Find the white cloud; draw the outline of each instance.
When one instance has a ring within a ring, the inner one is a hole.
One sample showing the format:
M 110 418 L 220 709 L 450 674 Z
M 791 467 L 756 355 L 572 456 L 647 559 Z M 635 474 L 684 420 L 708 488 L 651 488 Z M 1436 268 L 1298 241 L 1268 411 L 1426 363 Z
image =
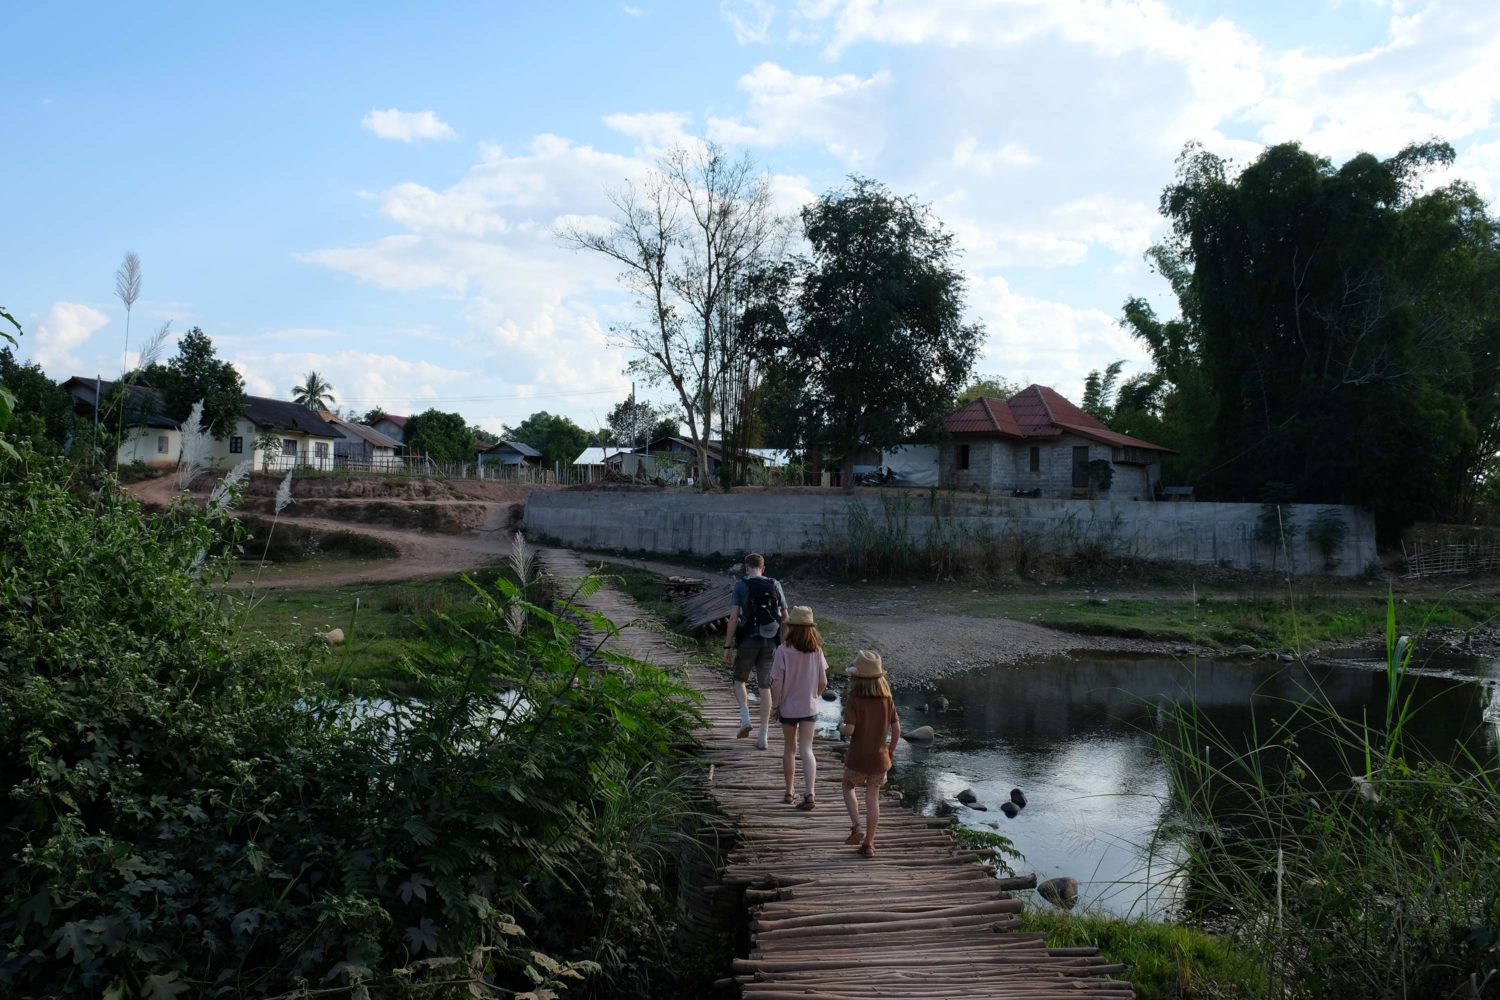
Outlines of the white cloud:
M 628 16 L 637 18 L 646 16 L 647 12 L 644 9 L 626 4 L 621 4 L 620 10 Z
M 771 25 L 775 17 L 776 9 L 768 0 L 722 0 L 720 9 L 722 14 L 730 23 L 734 30 L 738 44 L 765 43 L 769 38 Z
M 1082 308 L 1016 293 L 1002 277 L 988 277 L 971 282 L 969 291 L 971 311 L 983 320 L 988 334 L 978 368 L 999 373 L 1016 381 L 1045 383 L 1075 401 L 1081 393 L 1083 376 L 1090 370 L 1101 369 L 1115 359 L 1125 359 L 1133 371 L 1151 367 L 1147 352 L 1107 313 L 1097 308 Z
M 731 145 L 776 146 L 805 142 L 820 145 L 839 159 L 855 164 L 878 151 L 883 141 L 882 97 L 890 81 L 889 74 L 881 71 L 864 78 L 851 73 L 832 76 L 798 75 L 769 60 L 760 64 L 739 79 L 738 88 L 748 95 L 748 106 L 742 118 L 711 117 L 708 122 L 709 137 Z
M 653 155 L 675 146 L 689 146 L 699 141 L 686 130 L 691 120 L 688 115 L 677 112 L 649 112 L 645 113 L 617 113 L 606 116 L 603 120 L 605 125 L 615 131 L 637 140 L 639 149 Z
M 972 136 L 966 136 L 955 145 L 952 160 L 954 165 L 984 174 L 991 174 L 1004 167 L 1020 167 L 1035 164 L 1038 158 L 1020 143 L 1008 142 L 989 149 L 981 149 L 978 140 Z
M 457 134 L 449 125 L 439 119 L 434 111 L 405 112 L 394 108 L 382 110 L 372 110 L 361 119 L 363 128 L 380 138 L 409 143 L 422 140 L 447 140 L 456 138 Z
M 108 323 L 108 317 L 102 312 L 85 304 L 61 301 L 54 303 L 46 318 L 39 323 L 29 345 L 22 341 L 23 348 L 29 351 L 30 359 L 56 374 L 67 368 L 65 377 L 81 373 L 74 370 L 82 363 L 75 352 L 86 344 L 92 335 Z M 121 360 L 117 354 L 115 364 Z

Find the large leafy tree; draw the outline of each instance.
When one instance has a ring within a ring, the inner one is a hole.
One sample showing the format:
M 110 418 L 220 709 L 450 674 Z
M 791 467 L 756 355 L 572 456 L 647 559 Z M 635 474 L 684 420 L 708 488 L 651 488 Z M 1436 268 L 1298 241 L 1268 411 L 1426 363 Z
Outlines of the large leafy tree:
M 957 267 L 954 240 L 927 207 L 909 196 L 896 196 L 876 181 L 855 176 L 848 187 L 830 192 L 802 211 L 802 224 L 812 254 L 802 265 L 794 317 L 773 340 L 780 369 L 776 391 L 795 397 L 808 442 L 826 445 L 843 455 L 852 455 L 861 440 L 888 443 L 900 441 L 948 410 L 968 377 L 982 337 L 980 326 L 963 322 L 964 280 Z
M 1237 176 L 1215 155 L 1191 147 L 1180 160 L 1178 177 L 1161 198 L 1172 232 L 1151 256 L 1177 293 L 1182 318 L 1162 322 L 1138 299 L 1126 303 L 1126 323 L 1148 344 L 1167 383 L 1161 394 L 1163 417 L 1202 453 L 1198 465 L 1207 494 L 1224 499 L 1255 500 L 1269 481 L 1288 483 L 1297 501 L 1362 503 L 1374 510 L 1385 535 L 1417 518 L 1454 513 L 1471 497 L 1484 452 L 1496 442 L 1497 349 L 1500 345 L 1500 265 L 1495 223 L 1471 189 L 1456 184 L 1423 193 L 1423 181 L 1430 168 L 1451 162 L 1454 152 L 1443 142 L 1414 145 L 1385 161 L 1363 153 L 1339 167 L 1291 143 L 1270 148 Z
M 336 398 L 333 394 L 332 386 L 315 371 L 308 371 L 302 384 L 292 387 L 293 401 L 302 406 L 316 410 L 328 409 L 330 403 L 336 402 Z
M 653 383 L 669 385 L 679 404 L 696 449 L 700 483 L 709 487 L 707 445 L 718 427 L 742 422 L 741 413 L 723 413 L 747 402 L 740 391 L 748 344 L 740 335 L 737 304 L 752 273 L 781 256 L 787 225 L 774 209 L 769 181 L 748 157 L 734 158 L 712 142 L 670 149 L 644 180 L 607 193 L 616 211 L 607 231 L 569 227 L 558 234 L 565 245 L 599 254 L 620 268 L 621 279 L 636 297 L 642 319 L 611 328 L 621 343 L 639 354 L 631 368 Z
M 244 411 L 245 395 L 242 378 L 232 365 L 218 358 L 208 335 L 198 327 L 192 327 L 179 341 L 176 354 L 164 365 L 152 363 L 141 373 L 138 381 L 158 389 L 162 394 L 165 414 L 175 420 L 185 420 L 195 403 L 203 401 L 203 425 L 216 435 L 224 436 Z
M 408 452 L 414 455 L 422 455 L 439 462 L 454 462 L 473 461 L 475 457 L 474 438 L 467 422 L 460 414 L 440 411 L 434 408 L 410 417 L 405 425 L 405 441 Z
M 551 414 L 546 411 L 539 411 L 505 433 L 505 439 L 522 442 L 541 452 L 543 456 L 543 461 L 549 468 L 558 463 L 568 467 L 590 443 L 593 435 L 565 416 Z
M 996 375 L 976 375 L 972 376 L 957 396 L 956 403 L 961 404 L 969 403 L 981 397 L 986 397 L 1004 400 L 1020 391 L 1022 386 L 1002 376 Z

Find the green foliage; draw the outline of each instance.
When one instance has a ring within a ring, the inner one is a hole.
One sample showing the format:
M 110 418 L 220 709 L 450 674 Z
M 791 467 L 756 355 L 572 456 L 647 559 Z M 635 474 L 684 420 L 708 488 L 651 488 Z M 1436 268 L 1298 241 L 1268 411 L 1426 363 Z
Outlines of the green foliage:
M 176 355 L 164 365 L 154 364 L 140 373 L 138 381 L 159 391 L 162 397 L 164 415 L 181 422 L 186 419 L 195 403 L 203 402 L 203 425 L 217 436 L 225 435 L 244 412 L 245 396 L 242 378 L 232 365 L 218 359 L 210 339 L 199 327 L 192 327 L 179 341 Z
M 1004 400 L 1017 393 L 1023 387 L 999 375 L 981 375 L 975 374 L 958 395 L 956 402 L 961 405 L 982 397 Z
M 1113 476 L 1113 463 L 1106 459 L 1096 459 L 1087 462 L 1087 475 L 1091 488 L 1100 493 L 1108 492 L 1112 484 Z
M 17 403 L 17 399 L 13 392 L 5 386 L 3 376 L 0 376 L 0 456 L 18 457 L 18 453 L 14 446 L 5 438 L 5 433 L 14 420 Z M 15 337 L 0 325 L 0 337 L 13 349 L 17 344 L 16 337 L 22 332 L 19 324 L 10 313 L 0 308 L 0 320 L 16 330 Z
M 527 444 L 542 453 L 544 466 L 550 468 L 556 463 L 569 466 L 590 443 L 591 437 L 587 431 L 565 416 L 540 411 L 531 415 L 516 427 L 507 429 L 507 436 L 511 439 Z
M 123 492 L 70 491 L 59 470 L 36 461 L 0 472 L 0 604 L 11 610 L 0 621 L 0 782 L 8 791 L 0 838 L 0 993 L 21 996 L 283 996 L 306 989 L 389 996 L 500 996 L 581 986 L 609 995 L 656 995 L 672 907 L 661 894 L 669 855 L 682 848 L 683 778 L 674 774 L 677 752 L 696 721 L 688 691 L 655 668 L 612 655 L 579 657 L 575 611 L 533 604 L 533 588 L 502 580 L 447 619 L 448 642 L 415 662 L 424 697 L 340 700 L 309 679 L 309 657 L 239 632 L 237 604 L 206 585 L 218 575 L 203 555 L 230 526 L 183 503 L 149 517 Z
M 1039 910 L 1024 915 L 1028 931 L 1045 933 L 1051 947 L 1097 947 L 1109 960 L 1126 964 L 1129 970 L 1119 978 L 1128 978 L 1141 1000 L 1253 1000 L 1269 996 L 1266 973 L 1254 956 L 1227 937 L 1186 926 L 1140 918 L 1120 918 L 1097 914 Z
M 405 427 L 405 442 L 408 452 L 414 455 L 424 455 L 437 462 L 473 462 L 476 456 L 473 438 L 466 422 L 460 414 L 431 409 L 409 417 Z
M 674 413 L 665 408 L 659 408 L 648 402 L 638 401 L 632 396 L 616 404 L 606 417 L 611 441 L 624 448 L 643 448 L 651 441 L 663 436 L 675 436 L 678 432 L 678 421 Z
M 1500 342 L 1500 239 L 1483 201 L 1462 183 L 1423 192 L 1425 173 L 1453 160 L 1450 146 L 1414 144 L 1386 161 L 1362 153 L 1339 168 L 1291 143 L 1270 147 L 1240 173 L 1200 147 L 1186 150 L 1161 203 L 1173 232 L 1150 256 L 1175 290 L 1182 318 L 1162 323 L 1140 299 L 1126 302 L 1126 324 L 1150 347 L 1159 373 L 1169 382 L 1161 414 L 1172 430 L 1163 442 L 1184 452 L 1185 461 L 1169 475 L 1194 479 L 1207 499 L 1246 500 L 1264 477 L 1288 482 L 1297 502 L 1357 502 L 1372 509 L 1385 538 L 1418 518 L 1470 510 L 1487 459 L 1500 445 L 1500 366 L 1491 363 Z
M 1267 971 L 1273 995 L 1292 997 L 1477 997 L 1489 995 L 1500 980 L 1500 867 L 1493 862 L 1500 845 L 1500 794 L 1492 745 L 1484 745 L 1482 759 L 1461 750 L 1455 759 L 1438 759 L 1408 735 L 1418 714 L 1408 671 L 1416 643 L 1397 634 L 1394 598 L 1387 602 L 1386 708 L 1382 718 L 1345 719 L 1319 690 L 1310 690 L 1249 746 L 1228 740 L 1188 703 L 1174 707 L 1164 721 L 1160 748 L 1168 767 L 1173 802 L 1159 834 L 1182 845 L 1189 907 L 1199 914 L 1228 916 L 1240 947 L 1258 956 Z
M 1313 522 L 1307 529 L 1307 535 L 1323 557 L 1323 568 L 1325 572 L 1333 573 L 1338 567 L 1338 553 L 1347 535 L 1347 523 L 1338 508 L 1325 508 L 1316 515 Z
M 10 347 L 0 348 L 0 383 L 9 391 L 15 415 L 7 433 L 12 440 L 27 442 L 33 451 L 46 455 L 59 454 L 73 425 L 72 400 L 68 394 L 48 377 L 36 363 L 23 364 L 17 361 Z
M 364 415 L 358 418 L 358 422 L 367 425 L 372 426 L 377 423 L 387 415 L 383 408 L 376 406 L 367 411 Z
M 1111 421 L 1115 408 L 1111 401 L 1125 362 L 1120 359 L 1109 364 L 1103 372 L 1092 370 L 1086 377 L 1083 395 L 1080 407 L 1091 416 L 1107 425 Z
M 809 442 L 830 446 L 840 454 L 853 454 L 860 441 L 897 442 L 946 414 L 969 375 L 982 336 L 982 328 L 962 322 L 964 283 L 951 234 L 913 197 L 899 197 L 869 178 L 852 177 L 849 188 L 829 192 L 802 211 L 803 230 L 812 254 L 802 267 L 796 321 L 788 323 L 784 333 L 770 338 L 781 373 L 781 391 L 795 399 Z

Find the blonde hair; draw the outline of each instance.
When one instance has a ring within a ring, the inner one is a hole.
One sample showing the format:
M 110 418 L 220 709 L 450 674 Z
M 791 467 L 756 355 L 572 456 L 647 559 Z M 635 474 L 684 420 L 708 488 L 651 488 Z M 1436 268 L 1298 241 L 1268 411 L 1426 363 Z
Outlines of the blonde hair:
M 848 697 L 870 697 L 892 699 L 893 695 L 887 679 L 884 675 L 875 677 L 863 677 L 855 675 L 851 675 L 848 688 Z
M 815 625 L 789 624 L 787 634 L 786 643 L 801 652 L 810 653 L 821 649 L 821 637 Z

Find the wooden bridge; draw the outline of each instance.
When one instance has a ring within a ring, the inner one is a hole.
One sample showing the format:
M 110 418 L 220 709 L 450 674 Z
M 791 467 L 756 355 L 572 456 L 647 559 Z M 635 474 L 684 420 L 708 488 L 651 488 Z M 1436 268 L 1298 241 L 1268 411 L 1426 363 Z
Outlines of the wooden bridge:
M 783 802 L 780 727 L 773 724 L 770 749 L 759 752 L 752 739 L 737 740 L 738 710 L 729 688 L 727 671 L 697 665 L 627 596 L 608 583 L 583 604 L 621 626 L 616 648 L 636 658 L 687 667 L 687 679 L 703 696 L 702 712 L 710 728 L 699 735 L 715 804 L 735 827 L 736 843 L 719 878 L 726 891 L 740 891 L 749 910 L 750 953 L 733 961 L 732 973 L 744 996 L 756 1000 L 865 1000 L 869 998 L 981 998 L 1127 1000 L 1135 995 L 1129 983 L 1109 977 L 1125 969 L 1104 959 L 1092 948 L 1048 948 L 1043 935 L 1023 931 L 1022 903 L 1006 890 L 1035 887 L 1035 877 L 999 879 L 981 854 L 966 849 L 947 831 L 947 820 L 922 817 L 888 798 L 881 813 L 876 856 L 867 860 L 844 842 L 850 828 L 839 784 L 843 767 L 824 744 L 817 747 L 816 810 L 801 812 Z M 541 550 L 542 567 L 561 582 L 585 576 L 589 568 L 571 551 Z

